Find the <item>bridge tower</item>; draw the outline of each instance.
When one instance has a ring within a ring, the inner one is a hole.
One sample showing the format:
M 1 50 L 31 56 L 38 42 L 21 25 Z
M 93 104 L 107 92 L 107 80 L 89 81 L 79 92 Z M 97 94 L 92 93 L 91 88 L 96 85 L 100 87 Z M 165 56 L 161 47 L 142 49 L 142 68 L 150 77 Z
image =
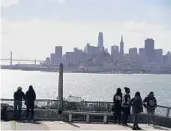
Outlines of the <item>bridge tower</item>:
M 12 50 L 10 53 L 10 65 L 12 65 Z
M 36 66 L 36 60 L 35 58 L 34 63 Z

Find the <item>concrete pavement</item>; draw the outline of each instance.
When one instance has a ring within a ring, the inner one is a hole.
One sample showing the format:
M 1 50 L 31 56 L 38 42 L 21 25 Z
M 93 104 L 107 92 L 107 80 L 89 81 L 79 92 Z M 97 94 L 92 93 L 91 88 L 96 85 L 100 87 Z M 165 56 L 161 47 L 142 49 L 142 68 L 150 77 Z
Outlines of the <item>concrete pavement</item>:
M 131 128 L 132 124 L 128 124 L 131 126 L 127 127 L 120 125 L 109 123 L 110 124 L 93 123 L 88 124 L 84 123 L 71 123 L 59 121 L 42 121 L 31 123 L 21 122 L 17 122 L 13 121 L 5 122 L 1 121 L 1 130 L 131 130 Z M 157 126 L 155 128 L 146 124 L 140 124 L 139 126 L 144 130 L 171 130 L 171 129 L 163 127 Z

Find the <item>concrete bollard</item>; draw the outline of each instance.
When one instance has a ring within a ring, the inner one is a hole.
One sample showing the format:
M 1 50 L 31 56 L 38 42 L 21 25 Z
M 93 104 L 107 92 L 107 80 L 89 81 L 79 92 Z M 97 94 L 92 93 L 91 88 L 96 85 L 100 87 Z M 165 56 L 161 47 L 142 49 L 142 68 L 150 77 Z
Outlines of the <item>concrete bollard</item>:
M 104 124 L 107 124 L 107 115 L 104 115 L 104 119 L 103 120 Z
M 89 123 L 90 121 L 88 113 L 86 116 L 86 122 Z
M 72 114 L 69 114 L 69 122 L 72 122 Z

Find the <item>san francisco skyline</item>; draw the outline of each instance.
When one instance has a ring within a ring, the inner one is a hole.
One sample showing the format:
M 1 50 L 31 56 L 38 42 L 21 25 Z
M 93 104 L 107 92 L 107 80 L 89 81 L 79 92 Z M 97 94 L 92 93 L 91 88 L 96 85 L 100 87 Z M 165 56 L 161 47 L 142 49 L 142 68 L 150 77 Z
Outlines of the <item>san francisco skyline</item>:
M 160 48 L 164 50 L 164 54 L 171 50 L 171 27 L 169 23 L 171 23 L 171 18 L 168 16 L 171 14 L 170 1 L 166 0 L 161 1 L 157 0 L 147 1 L 148 0 L 141 1 L 130 0 L 129 2 L 116 0 L 110 0 L 107 2 L 103 0 L 89 0 L 81 1 L 75 0 L 71 1 L 67 0 L 44 0 L 40 1 L 28 0 L 23 1 L 19 0 L 2 0 L 2 29 L 1 33 L 2 37 L 2 42 L 1 47 L 2 53 L 2 57 L 9 57 L 9 52 L 12 51 L 15 58 L 31 58 L 44 59 L 51 52 L 52 52 L 55 46 L 63 46 L 63 52 L 72 51 L 75 46 L 83 50 L 86 43 L 90 43 L 91 45 L 96 46 L 98 42 L 97 40 L 98 32 L 103 32 L 104 36 L 104 46 L 110 51 L 110 47 L 113 45 L 119 45 L 120 41 L 120 36 L 123 35 L 125 46 L 125 52 L 127 53 L 129 48 L 134 47 L 140 48 L 144 46 L 144 40 L 147 38 L 153 38 L 155 41 L 155 48 Z

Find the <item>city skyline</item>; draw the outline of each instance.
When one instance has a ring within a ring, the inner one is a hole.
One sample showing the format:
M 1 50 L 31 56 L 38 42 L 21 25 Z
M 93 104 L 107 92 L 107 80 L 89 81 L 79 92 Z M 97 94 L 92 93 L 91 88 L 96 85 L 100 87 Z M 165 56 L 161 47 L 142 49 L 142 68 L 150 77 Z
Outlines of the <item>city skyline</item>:
M 125 52 L 127 53 L 131 47 L 136 47 L 140 48 L 144 46 L 144 40 L 147 38 L 153 38 L 155 41 L 155 48 L 162 48 L 165 54 L 169 50 L 171 50 L 171 18 L 169 17 L 171 13 L 171 7 L 170 9 L 171 2 L 168 0 L 154 0 L 150 1 L 146 0 L 139 0 L 141 1 L 131 0 L 128 2 L 121 0 L 110 0 L 107 2 L 104 0 L 87 0 L 83 1 L 75 0 L 72 1 L 68 0 L 19 0 L 2 0 L 2 29 L 1 33 L 2 37 L 2 42 L 1 47 L 2 53 L 2 57 L 8 57 L 10 51 L 13 51 L 13 56 L 17 58 L 25 58 L 31 59 L 35 58 L 39 59 L 43 59 L 51 52 L 55 46 L 63 46 L 63 52 L 73 51 L 74 46 L 83 49 L 86 43 L 90 43 L 93 47 L 97 45 L 97 32 L 103 32 L 104 46 L 110 51 L 111 45 L 120 45 L 120 36 L 123 34 L 125 46 Z
M 155 47 L 155 43 L 156 41 L 152 38 L 148 38 L 148 37 L 144 39 L 144 43 L 142 44 L 145 44 L 141 47 L 140 47 L 132 46 L 134 47 L 129 47 L 127 51 L 126 51 L 124 47 L 125 47 L 125 43 L 123 35 L 123 33 L 120 37 L 120 42 L 117 43 L 119 44 L 115 44 L 111 45 L 109 49 L 106 48 L 105 47 L 104 43 L 103 42 L 103 38 L 104 34 L 103 32 L 99 32 L 97 36 L 99 37 L 97 37 L 97 41 L 96 45 L 94 45 L 89 42 L 89 43 L 85 43 L 84 47 L 82 48 L 77 47 L 73 47 L 72 50 L 64 52 L 63 51 L 64 49 L 62 45 L 55 45 L 55 51 L 53 46 L 53 50 L 52 52 L 48 52 L 50 53 L 55 52 L 56 55 L 58 51 L 59 52 L 61 52 L 62 56 L 59 57 L 63 58 L 61 57 L 66 54 L 68 52 L 74 52 L 75 49 L 79 49 L 81 51 L 85 52 L 85 50 L 86 44 L 89 44 L 89 46 L 98 47 L 101 51 L 101 47 L 103 47 L 105 52 L 105 49 L 107 49 L 107 51 L 111 56 L 112 54 L 111 48 L 112 50 L 112 48 L 115 49 L 117 48 L 118 49 L 118 53 L 122 53 L 120 54 L 123 55 L 130 54 L 130 50 L 132 50 L 136 49 L 138 54 L 139 54 L 141 49 L 149 48 L 148 47 L 149 43 L 147 42 L 146 44 L 146 41 L 150 40 L 151 41 L 152 39 L 153 43 L 152 41 L 153 45 L 153 47 L 151 47 L 152 49 L 161 50 L 162 50 L 162 54 L 165 55 L 169 52 L 171 53 L 171 50 L 166 50 L 166 52 L 163 52 L 165 51 L 161 48 L 160 47 L 158 48 Z M 102 39 L 102 42 L 99 46 L 99 38 L 101 42 Z M 151 50 L 148 52 L 150 53 Z M 59 55 L 61 53 L 57 54 Z M 9 57 L 10 56 L 6 57 L 9 58 Z M 47 57 L 46 55 L 45 59 Z M 122 50 L 121 48 L 122 45 Z M 11 52 L 10 50 L 9 53 Z M 44 60 L 43 58 L 42 60 Z

